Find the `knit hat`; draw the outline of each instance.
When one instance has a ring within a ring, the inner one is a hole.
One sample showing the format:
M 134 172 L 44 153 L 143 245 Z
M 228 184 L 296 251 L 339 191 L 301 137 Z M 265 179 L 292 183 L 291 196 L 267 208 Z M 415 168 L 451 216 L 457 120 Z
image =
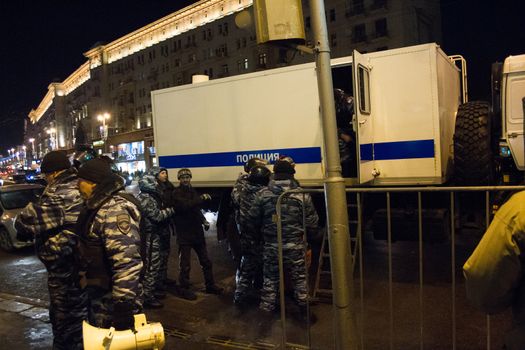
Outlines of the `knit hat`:
M 99 184 L 113 175 L 110 165 L 107 161 L 97 158 L 95 158 L 85 163 L 79 168 L 78 175 L 79 178 L 83 179 Z
M 66 154 L 62 151 L 51 151 L 45 155 L 42 161 L 41 166 L 41 172 L 45 174 L 51 173 L 62 170 L 68 169 L 72 166 Z
M 275 174 L 295 174 L 295 170 L 293 164 L 286 160 L 278 160 L 274 165 L 273 170 Z
M 192 175 L 191 170 L 186 168 L 183 168 L 179 170 L 177 174 L 177 178 L 179 179 L 184 176 L 190 176 L 191 179 Z

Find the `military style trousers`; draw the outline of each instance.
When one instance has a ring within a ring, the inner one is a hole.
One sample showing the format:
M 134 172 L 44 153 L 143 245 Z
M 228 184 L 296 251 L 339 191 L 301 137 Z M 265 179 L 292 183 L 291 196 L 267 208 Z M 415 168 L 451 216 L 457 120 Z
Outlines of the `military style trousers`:
M 180 268 L 179 283 L 182 288 L 189 288 L 190 284 L 190 279 L 189 281 L 191 266 L 191 249 L 193 249 L 197 255 L 199 262 L 201 266 L 205 281 L 206 288 L 214 285 L 214 280 L 212 270 L 212 265 L 211 261 L 208 256 L 206 245 L 203 241 L 203 243 L 190 245 L 182 244 L 179 245 L 179 260 Z

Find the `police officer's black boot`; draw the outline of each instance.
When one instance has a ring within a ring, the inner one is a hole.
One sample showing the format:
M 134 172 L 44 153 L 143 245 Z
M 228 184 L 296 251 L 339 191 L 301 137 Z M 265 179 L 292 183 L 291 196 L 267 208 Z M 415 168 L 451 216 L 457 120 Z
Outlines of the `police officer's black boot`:
M 155 298 L 149 298 L 145 299 L 143 304 L 144 308 L 154 309 L 158 309 L 163 307 L 164 305 L 159 301 Z

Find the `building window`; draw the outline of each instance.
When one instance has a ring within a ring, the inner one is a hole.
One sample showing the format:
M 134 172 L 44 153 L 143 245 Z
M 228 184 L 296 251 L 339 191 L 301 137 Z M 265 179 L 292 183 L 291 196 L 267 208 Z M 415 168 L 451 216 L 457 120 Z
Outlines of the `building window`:
M 196 57 L 195 53 L 191 53 L 193 54 L 189 54 L 188 57 L 188 62 L 191 63 L 196 61 Z
M 337 45 L 337 36 L 335 33 L 330 35 L 330 46 L 332 47 L 336 47 Z
M 366 40 L 366 29 L 365 24 L 362 24 L 354 26 L 353 30 L 352 41 L 354 43 L 365 42 Z
M 267 54 L 265 53 L 260 53 L 258 57 L 258 60 L 259 66 L 264 67 L 266 67 L 267 63 Z
M 168 46 L 166 45 L 162 45 L 161 48 L 161 55 L 165 57 L 167 57 L 169 52 Z
M 222 68 L 222 72 L 224 76 L 228 76 L 229 74 L 229 69 L 227 64 L 223 64 L 221 68 Z
M 386 8 L 387 4 L 387 0 L 374 0 L 372 5 L 371 6 L 371 7 L 373 10 L 382 8 Z
M 336 21 L 336 14 L 335 9 L 331 8 L 329 14 L 330 22 L 332 22 Z
M 149 59 L 149 63 L 150 62 L 154 60 L 156 56 L 156 52 L 154 48 L 153 50 L 149 51 L 148 55 Z
M 244 69 L 247 70 L 248 70 L 249 66 L 249 62 L 248 58 L 244 58 Z
M 387 21 L 386 18 L 381 18 L 383 19 L 376 20 L 375 23 L 375 36 L 378 37 L 383 37 L 388 35 Z
M 365 11 L 364 2 L 363 0 L 353 0 L 352 5 L 350 12 L 350 15 L 355 15 L 364 14 Z

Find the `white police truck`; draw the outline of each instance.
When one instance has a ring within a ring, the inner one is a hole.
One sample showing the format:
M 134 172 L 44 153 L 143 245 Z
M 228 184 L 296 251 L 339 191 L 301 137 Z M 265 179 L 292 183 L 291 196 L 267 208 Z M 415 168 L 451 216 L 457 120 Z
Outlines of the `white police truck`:
M 496 180 L 508 183 L 516 172 L 525 169 L 523 131 L 523 98 L 525 94 L 525 55 L 507 58 L 494 78 L 496 88 L 501 94 L 501 115 L 486 102 L 467 102 L 465 71 L 459 68 L 464 61 L 460 56 L 449 57 L 435 43 L 363 54 L 354 51 L 353 56 L 332 59 L 334 88 L 340 88 L 354 96 L 356 102 L 351 124 L 355 134 L 357 176 L 346 181 L 350 184 L 385 185 L 409 185 L 442 184 L 448 181 L 455 171 L 460 184 L 487 184 Z M 257 156 L 273 162 L 281 155 L 291 156 L 297 164 L 297 177 L 303 185 L 321 185 L 324 171 L 322 135 L 315 64 L 309 63 L 154 91 L 152 101 L 155 145 L 160 165 L 169 169 L 172 179 L 179 168 L 188 167 L 193 170 L 195 186 L 218 187 L 232 185 L 247 159 Z

